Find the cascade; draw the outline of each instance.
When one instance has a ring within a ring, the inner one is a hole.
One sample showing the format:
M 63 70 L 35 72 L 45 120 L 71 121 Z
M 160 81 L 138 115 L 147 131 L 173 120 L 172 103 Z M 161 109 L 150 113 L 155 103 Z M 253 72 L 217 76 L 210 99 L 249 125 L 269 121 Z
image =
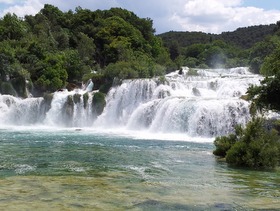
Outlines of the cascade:
M 187 68 L 183 68 L 183 74 L 176 72 L 166 75 L 164 79 L 144 79 L 126 80 L 119 86 L 112 88 L 107 97 L 107 105 L 103 113 L 98 118 L 94 125 L 103 125 L 107 127 L 122 127 L 132 130 L 140 130 L 165 133 L 182 133 L 194 136 L 210 137 L 227 134 L 233 131 L 236 124 L 246 124 L 250 118 L 249 109 L 249 103 L 239 98 L 246 93 L 246 91 L 250 84 L 259 84 L 261 77 L 250 73 L 246 67 L 226 69 L 211 69 L 191 70 Z
M 51 103 L 49 111 L 46 113 L 46 117 L 43 124 L 50 126 L 76 127 L 83 127 L 92 125 L 93 122 L 96 117 L 92 111 L 92 94 L 82 90 L 78 90 L 78 89 L 70 92 L 66 90 L 54 93 Z
M 16 125 L 23 126 L 34 125 L 38 125 L 56 127 L 80 127 L 91 126 L 97 115 L 92 111 L 92 103 L 93 93 L 89 93 L 85 91 L 79 89 L 70 92 L 66 90 L 61 91 L 50 94 L 45 97 L 20 99 L 9 95 L 0 95 L 0 126 L 11 125 L 11 126 Z
M 22 99 L 18 98 L 8 95 L 1 95 L 0 93 L 0 125 L 30 125 L 34 124 L 38 122 L 44 118 L 44 109 L 43 98 L 32 98 Z
M 153 133 L 183 133 L 189 136 L 210 137 L 226 134 L 232 132 L 236 124 L 240 124 L 244 125 L 250 119 L 249 108 L 249 103 L 241 99 L 241 96 L 245 94 L 248 87 L 252 84 L 258 84 L 262 78 L 258 75 L 250 73 L 247 68 L 243 67 L 228 69 L 195 69 L 184 68 L 181 75 L 178 71 L 168 74 L 164 77 L 149 79 L 143 79 L 125 80 L 119 85 L 111 88 L 106 97 L 106 106 L 103 111 L 99 116 L 95 113 L 96 109 L 92 99 L 96 91 L 90 92 L 94 85 L 89 82 L 86 88 L 70 91 L 64 90 L 51 94 L 47 97 L 22 99 L 6 95 L 0 95 L 0 125 L 41 125 L 55 127 L 86 127 L 108 129 L 116 129 L 121 128 L 130 131 L 147 131 Z

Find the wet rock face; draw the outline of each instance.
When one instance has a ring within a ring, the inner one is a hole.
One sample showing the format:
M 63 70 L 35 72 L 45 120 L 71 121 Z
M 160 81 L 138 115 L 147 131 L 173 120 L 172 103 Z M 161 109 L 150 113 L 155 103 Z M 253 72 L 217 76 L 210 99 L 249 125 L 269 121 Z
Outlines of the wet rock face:
M 73 96 L 73 100 L 75 104 L 82 102 L 81 101 L 81 94 L 74 94 Z
M 105 96 L 106 95 L 100 92 L 96 92 L 93 97 L 92 101 L 92 105 L 93 111 L 97 116 L 101 114 L 103 111 L 106 105 Z
M 201 96 L 201 95 L 200 91 L 196 88 L 193 88 L 192 91 L 193 95 L 197 96 Z
M 66 126 L 71 126 L 72 119 L 73 117 L 74 109 L 74 105 L 73 96 L 71 95 L 70 94 L 67 98 L 67 100 L 64 105 L 63 112 L 63 116 L 66 121 L 65 122 Z
M 10 82 L 2 82 L 0 85 L 1 85 L 0 90 L 1 94 L 10 95 L 17 97 L 18 96 L 16 91 L 13 86 Z

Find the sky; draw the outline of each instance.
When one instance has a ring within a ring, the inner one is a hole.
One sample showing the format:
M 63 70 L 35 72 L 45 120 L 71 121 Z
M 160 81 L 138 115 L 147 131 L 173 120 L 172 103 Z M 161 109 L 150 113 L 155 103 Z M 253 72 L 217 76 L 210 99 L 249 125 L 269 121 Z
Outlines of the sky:
M 222 32 L 233 31 L 240 27 L 245 27 L 255 25 L 275 23 L 280 20 L 280 0 L 0 0 L 0 17 L 3 17 L 6 13 L 10 12 L 22 17 L 27 14 L 33 15 L 39 12 L 43 8 L 44 4 L 50 4 L 56 6 L 63 11 L 74 10 L 79 6 L 85 9 L 95 10 L 99 9 L 104 10 L 113 7 L 120 7 L 133 12 L 139 17 L 144 18 L 149 18 L 153 20 L 153 25 L 156 30 L 156 34 L 172 31 L 200 31 L 208 33 L 214 33 L 218 34 Z

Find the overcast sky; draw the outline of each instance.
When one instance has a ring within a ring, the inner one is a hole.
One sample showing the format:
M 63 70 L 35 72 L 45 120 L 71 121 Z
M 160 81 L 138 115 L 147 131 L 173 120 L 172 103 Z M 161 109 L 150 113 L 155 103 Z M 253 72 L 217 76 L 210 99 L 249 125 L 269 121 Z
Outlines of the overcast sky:
M 254 25 L 276 23 L 280 18 L 280 0 L 0 0 L 0 15 L 1 17 L 8 12 L 14 13 L 21 17 L 27 14 L 35 14 L 41 10 L 44 4 L 51 4 L 58 7 L 61 11 L 75 10 L 76 6 L 81 6 L 82 8 L 94 10 L 99 9 L 109 9 L 112 7 L 120 7 L 132 11 L 138 16 L 142 18 L 152 18 L 157 34 L 169 31 L 200 31 L 212 33 L 219 33 L 227 31 L 232 31 L 239 27 L 242 27 Z

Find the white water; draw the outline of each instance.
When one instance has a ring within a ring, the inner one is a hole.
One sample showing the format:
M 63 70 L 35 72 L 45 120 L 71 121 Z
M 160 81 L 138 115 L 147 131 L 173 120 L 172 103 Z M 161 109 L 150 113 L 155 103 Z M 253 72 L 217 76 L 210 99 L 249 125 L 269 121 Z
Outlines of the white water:
M 123 82 L 121 86 L 116 87 L 112 89 L 107 97 L 107 106 L 104 112 L 96 121 L 96 125 L 106 125 L 112 127 L 123 127 L 133 130 L 142 130 L 154 133 L 183 133 L 192 136 L 211 137 L 232 132 L 235 125 L 240 124 L 244 125 L 250 119 L 249 110 L 249 103 L 239 98 L 246 93 L 249 84 L 258 84 L 260 80 L 260 76 L 249 73 L 247 68 L 221 69 L 211 70 L 198 70 L 197 76 L 189 76 L 187 67 L 182 75 L 172 73 L 166 76 L 166 83 L 158 85 L 159 81 L 152 79 L 148 79 L 128 80 Z
M 196 76 L 192 76 L 188 75 L 188 68 L 184 68 L 182 76 L 175 72 L 167 75 L 164 83 L 157 79 L 148 79 L 126 80 L 120 85 L 111 89 L 106 98 L 107 104 L 102 114 L 96 118 L 96 114 L 92 111 L 92 95 L 95 93 L 89 93 L 88 99 L 84 99 L 85 90 L 77 90 L 70 92 L 66 91 L 54 93 L 51 104 L 47 104 L 43 98 L 30 98 L 22 100 L 11 96 L 0 95 L 0 126 L 13 125 L 18 125 L 22 126 L 31 125 L 53 127 L 84 127 L 96 129 L 96 128 L 117 131 L 134 131 L 138 134 L 171 134 L 182 134 L 189 137 L 212 137 L 225 134 L 232 132 L 236 124 L 244 124 L 250 119 L 249 110 L 249 103 L 239 98 L 246 93 L 249 84 L 259 84 L 261 77 L 248 72 L 247 68 L 242 68 L 206 70 L 198 70 Z

